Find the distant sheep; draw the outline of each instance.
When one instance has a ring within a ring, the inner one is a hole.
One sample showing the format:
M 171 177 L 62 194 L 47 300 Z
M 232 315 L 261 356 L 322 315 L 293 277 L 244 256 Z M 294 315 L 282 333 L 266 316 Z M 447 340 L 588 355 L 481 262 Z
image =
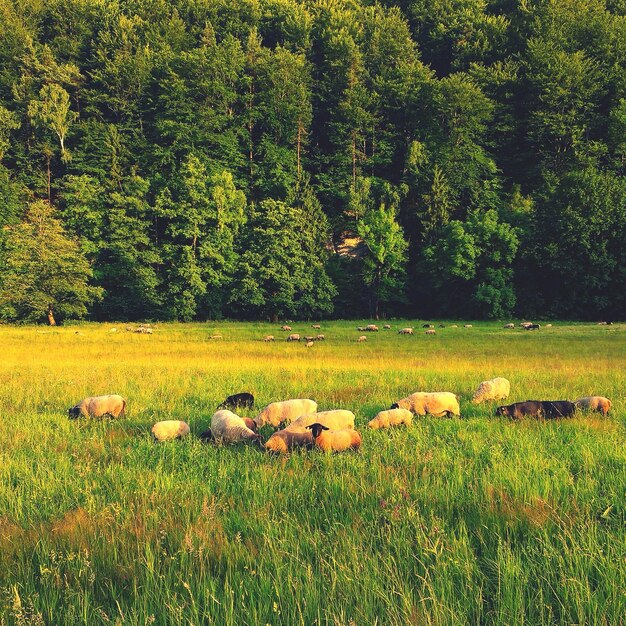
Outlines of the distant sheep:
M 358 336 L 357 342 L 359 342 L 359 343 L 367 341 L 367 337 L 363 335 L 359 337 Z
M 510 392 L 510 383 L 506 378 L 499 377 L 481 382 L 474 394 L 472 400 L 472 404 L 477 404 L 482 402 L 507 398 Z
M 383 327 L 383 329 L 387 329 L 385 330 L 391 329 L 391 325 L 389 324 L 385 324 Z
M 460 416 L 460 409 L 457 397 L 452 392 L 416 392 L 394 403 L 390 408 L 395 409 L 399 408 L 408 410 L 417 415 L 422 415 L 430 414 L 436 416 L 450 415 Z
M 211 434 L 216 441 L 224 443 L 257 442 L 260 440 L 260 435 L 256 432 L 248 427 L 243 419 L 231 411 L 223 409 L 218 411 L 212 416 L 211 423 Z
M 298 334 L 292 334 L 287 337 L 287 341 L 291 342 L 294 341 L 300 341 L 300 335 Z
M 465 323 L 464 328 L 471 328 L 474 326 L 471 324 L 466 324 Z
M 358 325 L 357 329 L 360 333 L 361 332 L 365 331 L 365 327 L 359 326 Z
M 264 408 L 254 420 L 259 428 L 267 424 L 277 428 L 284 422 L 290 423 L 302 415 L 317 412 L 317 403 L 309 399 L 291 399 L 284 401 L 271 403 Z
M 532 322 L 530 322 L 524 321 L 526 322 L 521 322 L 519 325 L 520 327 L 525 328 L 528 326 L 532 325 Z
M 315 444 L 319 448 L 326 452 L 338 452 L 348 450 L 359 450 L 362 440 L 359 432 L 352 429 L 331 430 L 319 423 L 315 423 L 306 427 L 311 430 Z
M 398 334 L 405 335 L 413 335 L 414 333 L 413 328 L 403 328 L 398 331 Z
M 215 334 L 210 336 L 210 339 L 215 340 L 219 340 L 223 339 L 223 336 L 220 334 Z
M 275 340 L 274 336 L 272 335 L 266 335 L 264 338 L 264 342 L 274 342 Z
M 374 332 L 378 332 L 379 330 L 378 326 L 374 324 L 370 324 L 365 327 L 365 331 Z
M 508 329 L 513 329 L 515 328 L 515 324 L 513 323 L 506 323 L 503 328 Z
M 536 330 L 540 329 L 540 324 L 528 324 L 524 326 L 525 330 Z
M 306 342 L 305 347 L 309 348 L 313 347 L 314 343 L 314 341 L 312 340 Z
M 545 328 L 549 328 L 553 327 L 553 324 L 549 323 L 550 324 L 546 324 Z
M 254 404 L 254 395 L 248 392 L 243 392 L 228 396 L 216 409 L 228 409 L 235 410 L 241 408 L 253 409 Z
M 281 326 L 281 330 L 284 331 L 290 331 L 292 330 L 291 326 L 286 325 L 282 325 L 284 326 Z
M 315 340 L 315 337 L 313 336 L 305 336 L 304 339 L 305 341 L 310 342 L 311 342 Z
M 409 410 L 397 408 L 389 410 L 381 411 L 368 423 L 368 427 L 375 430 L 404 424 L 410 426 L 412 422 L 412 414 Z
M 126 401 L 121 395 L 108 395 L 92 397 L 87 397 L 73 407 L 68 410 L 68 418 L 75 419 L 81 416 L 85 417 L 98 418 L 107 415 L 114 419 L 124 415 L 126 406 Z
M 156 441 L 162 442 L 181 438 L 187 436 L 190 432 L 189 426 L 186 422 L 178 420 L 166 420 L 155 423 L 151 430 L 151 431 Z
M 426 336 L 427 335 L 435 335 L 436 333 L 437 332 L 433 329 L 429 329 L 425 331 Z
M 286 430 L 300 429 L 305 428 L 310 425 L 317 422 L 333 430 L 337 430 L 347 428 L 354 428 L 355 421 L 355 417 L 354 413 L 348 410 L 340 409 L 334 409 L 317 413 L 313 412 L 300 416 L 289 425 Z
M 321 329 L 321 325 L 319 324 L 313 324 L 311 327 L 311 328 L 316 329 Z
M 319 334 L 316 336 L 316 340 L 321 341 L 325 340 L 325 335 L 323 334 Z
M 304 428 L 297 429 L 288 429 L 280 430 L 272 434 L 272 435 L 265 444 L 265 449 L 271 452 L 285 454 L 293 449 L 302 447 L 311 449 L 314 444 L 313 437 L 311 431 Z
M 426 329 L 426 328 L 430 329 L 434 328 L 434 324 L 428 323 L 425 324 L 421 327 Z
M 576 407 L 582 410 L 600 412 L 604 415 L 607 415 L 611 409 L 612 403 L 608 398 L 600 396 L 589 396 L 577 399 L 574 403 Z

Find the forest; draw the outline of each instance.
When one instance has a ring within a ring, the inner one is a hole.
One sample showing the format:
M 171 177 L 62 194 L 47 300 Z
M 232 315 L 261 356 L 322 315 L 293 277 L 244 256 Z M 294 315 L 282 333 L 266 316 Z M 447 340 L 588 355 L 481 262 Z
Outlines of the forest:
M 626 0 L 121 0 L 0 0 L 0 320 L 7 322 L 61 321 L 70 318 L 109 320 L 303 319 L 407 316 L 498 320 L 512 315 L 577 319 L 624 319 L 626 305 Z

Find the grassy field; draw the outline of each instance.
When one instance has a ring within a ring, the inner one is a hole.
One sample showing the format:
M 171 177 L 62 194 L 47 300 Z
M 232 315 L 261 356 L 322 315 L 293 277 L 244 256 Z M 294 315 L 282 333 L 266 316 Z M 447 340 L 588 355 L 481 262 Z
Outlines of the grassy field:
M 152 336 L 110 331 L 112 325 L 85 324 L 54 329 L 0 327 L 0 624 L 258 625 L 601 624 L 626 624 L 626 325 L 602 326 L 559 323 L 536 332 L 502 329 L 502 324 L 477 323 L 470 329 L 448 327 L 427 338 L 416 321 L 416 336 L 400 336 L 391 330 L 369 334 L 367 343 L 357 344 L 356 321 L 321 324 L 327 339 L 311 348 L 285 342 L 276 325 L 223 322 L 211 324 L 161 324 Z M 364 439 L 361 453 L 329 456 L 313 451 L 277 458 L 252 448 L 205 446 L 194 438 L 157 445 L 150 438 L 150 425 L 161 419 L 185 419 L 196 435 L 208 426 L 215 406 L 229 393 L 253 391 L 259 406 L 288 397 L 312 397 L 322 409 L 347 408 L 355 412 Z M 511 380 L 510 402 L 532 399 L 571 399 L 596 393 L 613 399 L 613 414 L 605 419 L 599 413 L 556 422 L 510 422 L 494 416 L 495 402 L 475 407 L 468 402 L 478 382 L 500 375 Z M 396 399 L 416 390 L 453 391 L 461 396 L 462 419 L 419 418 L 410 429 L 364 431 L 365 422 Z M 68 421 L 66 409 L 84 396 L 118 392 L 128 399 L 127 417 L 117 421 Z M 294 324 L 293 332 L 312 333 L 308 324 Z M 275 334 L 276 344 L 259 341 L 266 334 Z

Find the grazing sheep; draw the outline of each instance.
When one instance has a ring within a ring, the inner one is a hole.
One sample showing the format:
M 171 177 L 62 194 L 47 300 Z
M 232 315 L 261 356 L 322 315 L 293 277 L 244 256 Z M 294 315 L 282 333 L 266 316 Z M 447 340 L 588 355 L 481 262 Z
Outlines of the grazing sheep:
M 451 324 L 451 328 L 458 328 L 458 325 L 457 324 L 453 324 L 452 326 Z
M 532 322 L 521 322 L 519 325 L 520 327 L 525 328 L 528 326 L 532 325 Z
M 540 328 L 540 324 L 528 324 L 524 326 L 525 330 L 537 330 Z
M 151 431 L 156 441 L 160 441 L 161 442 L 181 438 L 188 435 L 190 432 L 189 426 L 186 422 L 178 420 L 166 420 L 155 423 L 151 430 Z
M 452 392 L 416 392 L 394 403 L 390 408 L 395 409 L 399 408 L 408 410 L 417 415 L 422 415 L 430 414 L 436 416 L 450 415 L 460 416 L 460 410 L 457 397 Z
M 498 416 L 505 416 L 514 419 L 521 419 L 525 417 L 543 417 L 543 411 L 542 402 L 538 401 L 525 401 L 497 407 L 495 414 Z
M 443 324 L 439 324 L 439 328 L 444 328 L 447 327 Z
M 321 341 L 325 340 L 325 335 L 323 334 L 319 334 L 316 336 L 316 340 Z
M 303 447 L 310 449 L 314 444 L 312 433 L 304 428 L 297 429 L 288 429 L 275 431 L 265 444 L 265 447 L 269 452 L 280 453 L 284 454 L 296 448 Z
M 264 408 L 254 420 L 259 428 L 267 424 L 277 428 L 284 422 L 290 423 L 300 416 L 307 414 L 317 412 L 317 403 L 309 399 L 292 399 L 284 401 L 271 403 Z
M 284 331 L 290 331 L 292 330 L 291 326 L 286 325 L 282 325 L 284 326 L 281 326 L 281 330 Z
M 331 429 L 336 430 L 348 428 L 354 428 L 355 420 L 355 414 L 349 410 L 339 409 L 316 413 L 315 412 L 299 416 L 299 417 L 286 427 L 286 430 L 296 430 L 304 428 L 316 422 L 321 424 Z
M 430 329 L 434 328 L 434 324 L 428 323 L 424 324 L 423 324 L 422 328 L 429 329 Z
M 413 335 L 414 333 L 413 328 L 403 328 L 398 331 L 398 334 L 407 335 Z
M 383 327 L 383 329 L 391 329 L 391 325 L 387 324 L 386 323 Z
M 365 327 L 359 326 L 358 325 L 357 330 L 361 332 L 365 331 Z
M 313 340 L 309 340 L 311 341 L 307 341 L 307 344 L 306 342 L 305 347 L 309 348 L 313 347 L 314 343 Z
M 499 377 L 481 382 L 474 394 L 472 400 L 472 404 L 477 404 L 485 401 L 502 399 L 507 398 L 510 392 L 510 383 L 506 378 Z
M 286 340 L 290 342 L 293 341 L 300 341 L 300 335 L 298 334 L 292 334 L 288 336 Z
M 252 409 L 254 405 L 254 398 L 253 394 L 246 392 L 229 395 L 216 409 L 230 409 L 235 410 L 239 408 L 243 408 Z
M 73 407 L 68 409 L 68 417 L 72 420 L 81 416 L 95 418 L 102 417 L 108 415 L 112 418 L 120 417 L 124 415 L 126 406 L 126 401 L 121 395 L 103 395 L 105 396 L 87 397 Z
M 515 324 L 513 323 L 506 323 L 503 328 L 508 329 L 513 329 L 515 328 Z
M 215 440 L 224 443 L 252 442 L 256 442 L 260 441 L 260 435 L 256 432 L 248 427 L 243 419 L 234 413 L 228 410 L 219 410 L 212 416 L 211 423 L 211 434 Z
M 359 343 L 367 341 L 367 337 L 363 335 L 359 337 L 358 336 L 357 342 L 359 342 Z
M 553 324 L 549 323 L 550 324 L 546 324 L 545 328 L 549 328 L 553 327 Z
M 603 415 L 607 415 L 611 409 L 612 403 L 608 398 L 600 396 L 590 396 L 577 399 L 574 403 L 580 410 L 601 412 Z
M 359 450 L 362 440 L 358 431 L 351 429 L 331 430 L 319 423 L 315 423 L 306 427 L 311 431 L 316 446 L 326 452 L 338 452 L 348 450 Z
M 274 336 L 272 335 L 268 335 L 264 337 L 264 342 L 274 342 L 275 340 Z
M 569 401 L 542 401 L 543 415 L 546 419 L 551 419 L 563 417 L 570 417 L 574 415 L 576 408 L 575 404 Z
M 319 324 L 313 324 L 311 327 L 314 329 L 319 329 L 317 330 L 321 329 L 321 325 Z
M 471 328 L 474 326 L 471 324 L 466 324 L 465 323 L 464 328 Z
M 436 333 L 437 332 L 433 329 L 429 329 L 425 331 L 426 336 L 427 335 L 435 335 Z
M 365 331 L 374 332 L 378 332 L 379 330 L 378 326 L 374 324 L 370 324 L 365 327 Z
M 313 336 L 305 336 L 304 339 L 307 342 L 311 342 L 315 340 L 315 337 Z
M 409 410 L 403 409 L 392 409 L 390 410 L 381 411 L 368 423 L 368 427 L 375 430 L 404 424 L 410 426 L 412 422 L 412 414 Z

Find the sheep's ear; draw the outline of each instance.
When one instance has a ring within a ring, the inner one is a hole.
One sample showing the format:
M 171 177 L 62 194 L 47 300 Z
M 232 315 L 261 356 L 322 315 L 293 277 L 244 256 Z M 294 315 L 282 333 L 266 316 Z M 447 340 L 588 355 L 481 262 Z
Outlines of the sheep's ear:
M 324 426 L 320 424 L 321 429 L 324 430 L 330 430 L 329 428 Z

